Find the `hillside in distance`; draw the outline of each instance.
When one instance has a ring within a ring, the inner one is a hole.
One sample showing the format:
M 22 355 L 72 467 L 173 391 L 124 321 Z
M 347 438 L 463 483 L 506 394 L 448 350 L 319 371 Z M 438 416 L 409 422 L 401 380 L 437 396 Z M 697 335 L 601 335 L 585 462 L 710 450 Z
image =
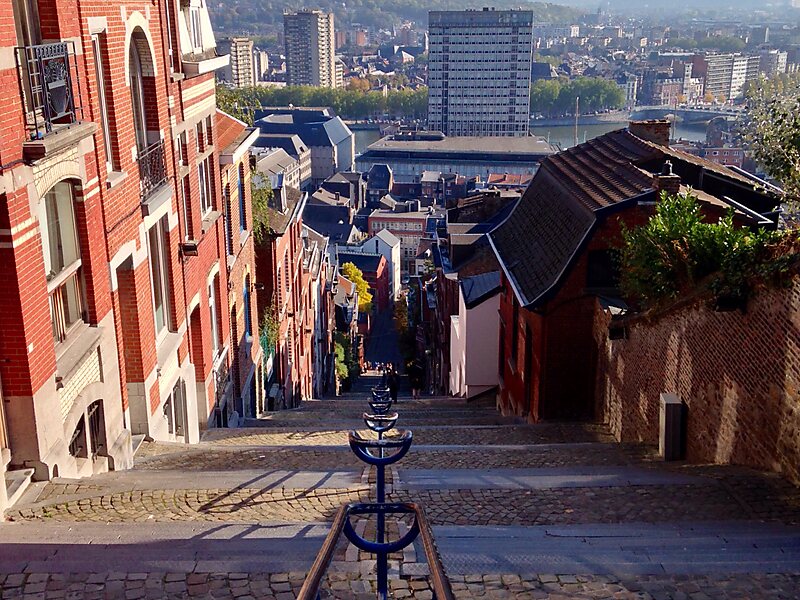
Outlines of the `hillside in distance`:
M 208 4 L 215 31 L 221 34 L 271 35 L 282 29 L 282 15 L 285 10 L 297 10 L 305 8 L 318 8 L 335 14 L 336 28 L 349 27 L 355 23 L 373 27 L 389 28 L 404 21 L 415 21 L 421 29 L 427 28 L 427 12 L 433 10 L 459 10 L 492 6 L 498 9 L 521 8 L 532 10 L 537 21 L 560 22 L 572 22 L 587 10 L 581 8 L 569 7 L 558 4 L 515 0 L 437 0 L 347 0 L 343 1 L 317 0 L 307 3 L 297 0 L 209 0 Z

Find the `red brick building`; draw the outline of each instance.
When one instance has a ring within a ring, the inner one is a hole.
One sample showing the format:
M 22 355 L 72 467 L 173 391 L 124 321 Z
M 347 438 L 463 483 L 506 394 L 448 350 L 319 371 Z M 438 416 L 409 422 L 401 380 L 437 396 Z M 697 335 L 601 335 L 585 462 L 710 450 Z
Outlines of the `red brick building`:
M 38 480 L 129 467 L 132 463 L 132 436 L 142 435 L 161 440 L 198 441 L 199 430 L 216 421 L 213 408 L 222 405 L 231 361 L 231 322 L 225 290 L 242 290 L 243 281 L 229 281 L 214 89 L 214 70 L 227 64 L 228 56 L 218 56 L 205 2 L 132 5 L 115 0 L 25 0 L 0 7 L 0 38 L 10 59 L 1 65 L 3 114 L 0 144 L 0 257 L 2 324 L 0 374 L 6 411 L 8 452 L 3 452 L 10 469 L 32 468 Z
M 275 189 L 269 209 L 269 232 L 256 244 L 256 276 L 265 286 L 257 293 L 259 314 L 270 311 L 279 324 L 273 364 L 274 382 L 277 386 L 277 395 L 269 391 L 274 407 L 297 407 L 301 400 L 313 397 L 312 380 L 312 336 L 315 320 L 311 272 L 304 258 L 305 250 L 302 215 L 309 195 L 294 188 L 283 187 Z
M 662 121 L 631 123 L 629 128 L 610 133 L 546 158 L 510 218 L 488 236 L 503 270 L 502 280 L 498 407 L 505 413 L 525 416 L 531 421 L 554 418 L 587 418 L 595 415 L 596 348 L 593 325 L 596 302 L 623 307 L 618 288 L 618 275 L 611 251 L 621 245 L 620 227 L 623 222 L 628 228 L 644 223 L 651 216 L 662 189 L 672 193 L 693 188 L 710 219 L 717 218 L 734 208 L 739 223 L 760 226 L 771 223 L 762 216 L 776 207 L 776 199 L 758 192 L 754 181 L 711 162 L 668 148 L 669 123 Z
M 362 273 L 372 295 L 373 308 L 380 312 L 388 310 L 391 297 L 389 283 L 389 268 L 385 257 L 381 254 L 359 253 L 352 253 L 337 251 L 339 267 L 347 263 L 353 263 Z
M 255 291 L 255 261 L 250 190 L 250 148 L 258 136 L 258 131 L 218 110 L 216 119 L 222 193 L 221 209 L 224 213 L 226 266 L 228 273 L 227 307 L 230 325 L 230 345 L 216 355 L 215 371 L 226 358 L 232 374 L 228 381 L 229 393 L 218 396 L 223 404 L 216 406 L 217 426 L 229 425 L 231 416 L 257 417 L 263 410 L 263 353 L 259 341 L 258 328 L 259 316 Z

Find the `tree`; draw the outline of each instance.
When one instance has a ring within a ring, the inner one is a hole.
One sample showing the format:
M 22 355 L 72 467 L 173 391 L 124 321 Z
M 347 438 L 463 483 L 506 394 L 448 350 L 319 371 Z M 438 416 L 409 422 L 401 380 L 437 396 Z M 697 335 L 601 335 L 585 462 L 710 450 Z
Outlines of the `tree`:
M 767 174 L 781 185 L 788 205 L 794 212 L 800 208 L 800 81 L 796 80 L 788 85 L 779 80 L 769 80 L 762 78 L 757 84 L 751 87 L 747 100 L 747 115 L 743 125 L 744 138 L 754 159 L 760 164 Z
M 682 296 L 701 288 L 708 289 L 718 297 L 727 296 L 746 298 L 755 280 L 769 280 L 778 278 L 787 271 L 788 266 L 796 257 L 795 245 L 790 240 L 797 237 L 778 232 L 734 226 L 732 213 L 716 222 L 708 222 L 696 197 L 692 194 L 670 195 L 663 192 L 656 208 L 656 213 L 645 225 L 629 230 L 623 228 L 623 246 L 621 250 L 621 281 L 623 290 L 635 301 L 650 305 Z
M 355 284 L 359 299 L 359 311 L 364 312 L 370 312 L 372 305 L 372 295 L 369 291 L 369 286 L 364 278 L 361 270 L 357 268 L 355 264 L 349 262 L 343 264 L 340 269 L 343 276 Z

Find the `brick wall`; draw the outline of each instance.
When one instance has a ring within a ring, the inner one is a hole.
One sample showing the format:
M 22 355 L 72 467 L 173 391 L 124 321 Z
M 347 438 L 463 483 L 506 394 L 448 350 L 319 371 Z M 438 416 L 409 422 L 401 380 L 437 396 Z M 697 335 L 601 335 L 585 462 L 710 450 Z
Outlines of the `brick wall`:
M 789 288 L 764 292 L 750 301 L 746 312 L 713 312 L 704 301 L 684 306 L 649 320 L 640 317 L 628 323 L 628 339 L 608 341 L 608 316 L 597 308 L 594 334 L 598 349 L 598 373 L 596 395 L 601 415 L 620 441 L 641 441 L 652 444 L 658 442 L 659 397 L 662 392 L 675 392 L 688 406 L 687 458 L 694 462 L 731 463 L 782 472 L 796 483 L 800 482 L 800 278 Z

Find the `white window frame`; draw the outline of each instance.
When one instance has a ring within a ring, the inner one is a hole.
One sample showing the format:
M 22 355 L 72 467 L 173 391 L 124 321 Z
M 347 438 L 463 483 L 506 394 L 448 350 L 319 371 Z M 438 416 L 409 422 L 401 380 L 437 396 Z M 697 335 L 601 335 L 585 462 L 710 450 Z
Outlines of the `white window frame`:
M 107 106 L 106 87 L 103 58 L 102 47 L 100 36 L 105 34 L 95 33 L 91 35 L 92 50 L 95 64 L 95 75 L 97 86 L 98 99 L 100 107 L 100 125 L 105 147 L 105 156 L 107 169 L 107 173 L 113 170 L 113 157 L 109 119 Z
M 181 195 L 182 204 L 184 216 L 184 239 L 188 240 L 192 239 L 192 231 L 190 230 L 191 218 L 191 205 L 189 191 L 190 193 L 190 184 L 189 175 L 185 175 L 180 181 Z
M 198 176 L 200 196 L 201 214 L 205 218 L 213 209 L 213 200 L 211 191 L 211 180 L 210 157 L 207 157 L 198 164 Z
M 217 273 L 208 280 L 208 298 L 212 345 L 212 358 L 216 358 L 221 348 L 219 337 L 219 326 L 217 312 L 217 295 L 216 282 L 219 275 Z
M 203 50 L 202 29 L 202 24 L 201 20 L 200 7 L 191 6 L 189 9 L 189 34 L 192 47 L 195 52 Z
M 170 326 L 170 313 L 171 305 L 169 293 L 170 289 L 169 268 L 169 254 L 167 250 L 167 238 L 169 231 L 168 215 L 163 215 L 148 231 L 148 248 L 151 283 L 151 296 L 154 315 L 154 325 L 157 343 L 168 333 Z M 156 285 L 161 293 L 163 316 L 163 324 L 159 328 L 158 319 L 158 309 L 156 305 Z M 158 259 L 158 269 L 154 260 Z M 152 235 L 156 235 L 155 244 Z

